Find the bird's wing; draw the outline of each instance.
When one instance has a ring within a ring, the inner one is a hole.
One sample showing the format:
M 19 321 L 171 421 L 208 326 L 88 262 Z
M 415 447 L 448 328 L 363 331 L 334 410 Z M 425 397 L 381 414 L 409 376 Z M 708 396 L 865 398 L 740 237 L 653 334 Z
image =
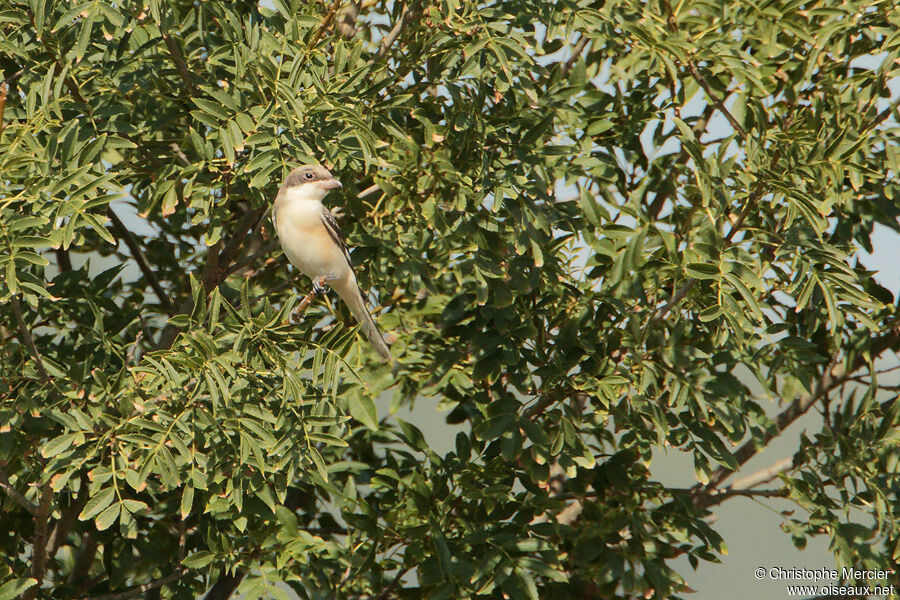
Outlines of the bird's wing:
M 349 251 L 342 233 L 336 220 L 331 212 L 327 207 L 323 207 L 321 218 L 324 226 L 329 236 L 332 240 L 341 250 L 348 263 L 352 269 L 352 263 Z

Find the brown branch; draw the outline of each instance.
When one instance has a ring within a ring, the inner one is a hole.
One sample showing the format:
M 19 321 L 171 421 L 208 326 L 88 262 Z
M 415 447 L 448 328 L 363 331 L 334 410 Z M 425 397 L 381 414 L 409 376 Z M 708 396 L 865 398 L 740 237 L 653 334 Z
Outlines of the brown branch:
M 697 505 L 706 508 L 719 504 L 730 497 L 741 496 L 783 497 L 788 495 L 788 491 L 785 487 L 773 490 L 752 490 L 751 488 L 770 482 L 780 474 L 796 466 L 798 457 L 782 459 L 765 468 L 755 472 L 745 477 L 737 479 L 729 486 L 723 489 L 707 488 L 694 488 L 690 490 L 697 495 Z
M 682 300 L 698 281 L 697 279 L 691 279 L 683 285 L 675 292 L 667 303 L 658 310 L 654 317 L 657 320 L 661 319 L 672 310 L 672 308 Z
M 47 529 L 53 495 L 53 491 L 49 483 L 45 483 L 42 488 L 40 501 L 34 517 L 34 536 L 32 544 L 32 577 L 37 580 L 37 584 L 25 592 L 22 596 L 23 600 L 32 600 L 37 598 L 44 578 L 47 555 Z
M 80 590 L 85 589 L 85 584 L 89 582 L 88 577 L 98 545 L 92 531 L 88 530 L 82 534 L 80 548 L 76 554 L 74 564 L 67 580 L 67 585 L 74 586 Z
M 246 575 L 246 571 L 238 571 L 233 574 L 223 573 L 205 596 L 204 600 L 228 600 Z
M 172 142 L 169 146 L 173 151 L 176 155 L 183 166 L 190 166 L 191 162 L 181 148 L 179 144 Z
M 86 503 L 88 498 L 86 480 L 83 479 L 83 485 L 79 494 L 79 498 L 67 508 L 61 511 L 61 517 L 56 523 L 52 530 L 48 540 L 48 557 L 52 559 L 62 545 L 71 530 L 72 526 L 77 521 L 77 516 L 81 511 Z
M 361 191 L 357 196 L 357 198 L 362 199 L 379 191 L 380 191 L 380 187 L 376 184 L 374 184 Z
M 892 103 L 877 115 L 876 115 L 870 123 L 863 127 L 861 134 L 864 134 L 871 129 L 879 125 L 886 120 L 890 116 L 892 112 L 900 108 L 900 97 L 898 100 Z
M 708 97 L 712 100 L 716 107 L 727 119 L 738 134 L 744 139 L 748 137 L 747 133 L 736 119 L 724 105 L 723 101 L 716 95 L 714 94 L 705 78 L 693 62 L 692 60 L 688 59 L 686 65 L 693 78 L 697 81 L 704 90 Z
M 404 3 L 400 17 L 394 26 L 382 40 L 375 58 L 377 60 L 382 59 L 399 37 L 407 23 L 410 19 L 412 12 L 409 8 L 408 4 Z
M 71 272 L 73 267 L 70 258 L 69 252 L 61 247 L 55 250 L 58 271 L 61 273 Z
M 37 511 L 37 507 L 23 495 L 16 490 L 9 481 L 8 477 L 4 469 L 0 466 L 0 489 L 2 489 L 18 504 L 28 512 L 34 516 Z
M 377 600 L 388 600 L 392 592 L 395 590 L 403 576 L 409 571 L 417 565 L 412 565 L 398 570 L 398 571 L 392 581 L 382 592 L 378 597 Z
M 714 105 L 707 105 L 697 120 L 692 128 L 695 137 L 698 141 L 706 129 L 706 127 L 715 110 Z M 669 190 L 667 189 L 657 195 L 653 200 L 648 210 L 649 214 L 655 219 L 658 215 L 670 194 Z M 672 170 L 675 166 L 687 164 L 690 155 L 683 143 L 678 157 L 672 164 L 668 171 Z M 674 185 L 669 189 L 674 189 Z
M 258 231 L 265 209 L 250 209 L 245 212 L 239 220 L 231 234 L 228 242 L 220 252 L 218 248 L 222 245 L 221 241 L 209 249 L 203 275 L 204 293 L 208 294 L 222 283 L 229 273 L 228 269 L 247 239 L 244 233 L 253 226 L 253 236 Z M 156 345 L 157 349 L 168 349 L 174 342 L 181 328 L 169 323 L 163 331 Z M 175 312 L 179 314 L 187 313 L 193 306 L 193 298 L 187 298 L 179 306 Z
M 136 587 L 126 591 L 82 598 L 82 600 L 127 600 L 138 596 L 144 593 L 158 588 L 178 580 L 188 571 L 185 567 L 180 567 L 171 574 L 167 576 Z
M 324 33 L 330 25 L 334 18 L 336 13 L 342 2 L 342 0 L 335 0 L 329 10 L 315 34 L 309 46 L 310 49 L 316 46 Z
M 752 210 L 754 210 L 759 199 L 763 194 L 763 185 L 757 180 L 756 186 L 750 193 L 742 211 L 734 221 L 729 231 L 724 237 L 724 246 L 723 250 L 729 248 L 733 242 L 734 235 L 742 229 L 745 220 Z M 698 280 L 691 279 L 675 292 L 669 301 L 655 313 L 654 319 L 658 320 L 670 312 L 673 307 L 679 303 L 696 284 Z M 769 165 L 770 170 L 774 169 L 781 157 L 781 150 L 776 148 Z
M 49 380 L 50 378 L 44 367 L 40 354 L 36 346 L 33 338 L 24 321 L 20 303 L 18 298 L 18 294 L 11 294 L 11 304 L 14 316 L 16 320 L 18 330 L 23 342 L 29 351 L 36 364 L 38 370 L 43 380 Z
M 204 288 L 208 294 L 223 281 L 228 274 L 228 268 L 236 257 L 246 241 L 256 235 L 261 227 L 263 217 L 267 209 L 247 210 L 238 222 L 232 235 L 212 264 L 213 268 L 208 271 L 204 278 Z M 252 229 L 250 236 L 243 235 L 248 229 Z
M 582 34 L 572 50 L 572 54 L 568 60 L 564 64 L 562 68 L 562 74 L 567 75 L 573 67 L 580 56 L 590 42 L 589 36 Z
M 321 289 L 326 280 L 326 276 L 320 276 L 313 281 L 313 290 L 308 293 L 292 311 L 289 318 L 292 324 L 297 324 L 301 322 L 301 318 L 318 293 L 316 289 Z
M 189 94 L 194 94 L 194 87 L 190 80 L 191 74 L 186 64 L 179 46 L 171 36 L 167 33 L 162 33 L 161 36 L 178 70 L 186 88 Z
M 5 127 L 5 122 L 3 118 L 5 110 L 7 95 L 9 88 L 9 84 L 4 80 L 0 85 L 0 134 Z
M 174 307 L 147 259 L 136 238 L 131 231 L 127 228 L 114 211 L 111 206 L 107 206 L 107 214 L 113 224 L 113 229 L 117 236 L 125 243 L 146 279 L 153 289 L 166 313 L 170 315 L 174 313 Z

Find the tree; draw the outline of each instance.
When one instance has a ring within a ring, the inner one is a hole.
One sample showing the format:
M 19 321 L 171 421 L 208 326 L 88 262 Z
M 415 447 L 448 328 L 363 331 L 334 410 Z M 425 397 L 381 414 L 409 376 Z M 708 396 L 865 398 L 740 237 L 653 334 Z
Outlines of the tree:
M 898 231 L 898 107 L 888 87 L 899 76 L 900 12 L 892 1 L 632 2 L 628 1 L 365 2 L 75 2 L 10 0 L 1 13 L 0 67 L 6 85 L 0 107 L 0 336 L 0 598 L 172 598 L 285 597 L 282 581 L 304 598 L 664 598 L 685 590 L 671 560 L 718 561 L 723 543 L 708 519 L 717 506 L 739 495 L 788 497 L 798 508 L 784 523 L 798 547 L 813 535 L 829 538 L 839 564 L 883 569 L 899 560 L 898 402 L 881 373 L 899 347 L 896 301 L 854 257 L 878 224 Z M 316 301 L 294 326 L 288 318 L 310 286 L 288 268 L 266 213 L 285 172 L 304 161 L 322 161 L 344 181 L 341 219 L 363 287 L 373 289 L 379 323 L 393 338 L 391 365 L 375 358 L 341 304 Z M 446 420 L 467 425 L 451 452 L 439 456 L 415 426 L 377 413 L 373 400 L 385 393 L 397 408 L 423 398 L 450 409 Z M 810 409 L 824 414 L 822 429 L 803 436 L 795 454 L 752 476 L 740 467 Z M 693 455 L 698 485 L 677 490 L 655 481 L 647 467 L 653 450 L 673 446 Z

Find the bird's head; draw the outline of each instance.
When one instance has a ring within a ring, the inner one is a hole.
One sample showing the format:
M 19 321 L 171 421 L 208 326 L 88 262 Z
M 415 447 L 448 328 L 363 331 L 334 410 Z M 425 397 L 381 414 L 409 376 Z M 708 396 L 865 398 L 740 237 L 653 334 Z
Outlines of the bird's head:
M 342 188 L 342 184 L 325 168 L 319 165 L 303 165 L 292 170 L 283 183 L 283 189 L 299 196 L 320 200 L 330 191 Z

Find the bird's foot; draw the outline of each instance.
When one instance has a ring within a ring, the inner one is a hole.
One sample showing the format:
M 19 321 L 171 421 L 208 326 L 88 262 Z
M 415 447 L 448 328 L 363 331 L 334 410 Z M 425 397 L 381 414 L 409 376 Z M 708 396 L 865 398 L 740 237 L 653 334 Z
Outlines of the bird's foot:
M 321 295 L 326 293 L 328 289 L 327 281 L 335 280 L 339 278 L 336 274 L 329 272 L 328 274 L 318 277 L 313 280 L 313 290 L 315 294 Z

